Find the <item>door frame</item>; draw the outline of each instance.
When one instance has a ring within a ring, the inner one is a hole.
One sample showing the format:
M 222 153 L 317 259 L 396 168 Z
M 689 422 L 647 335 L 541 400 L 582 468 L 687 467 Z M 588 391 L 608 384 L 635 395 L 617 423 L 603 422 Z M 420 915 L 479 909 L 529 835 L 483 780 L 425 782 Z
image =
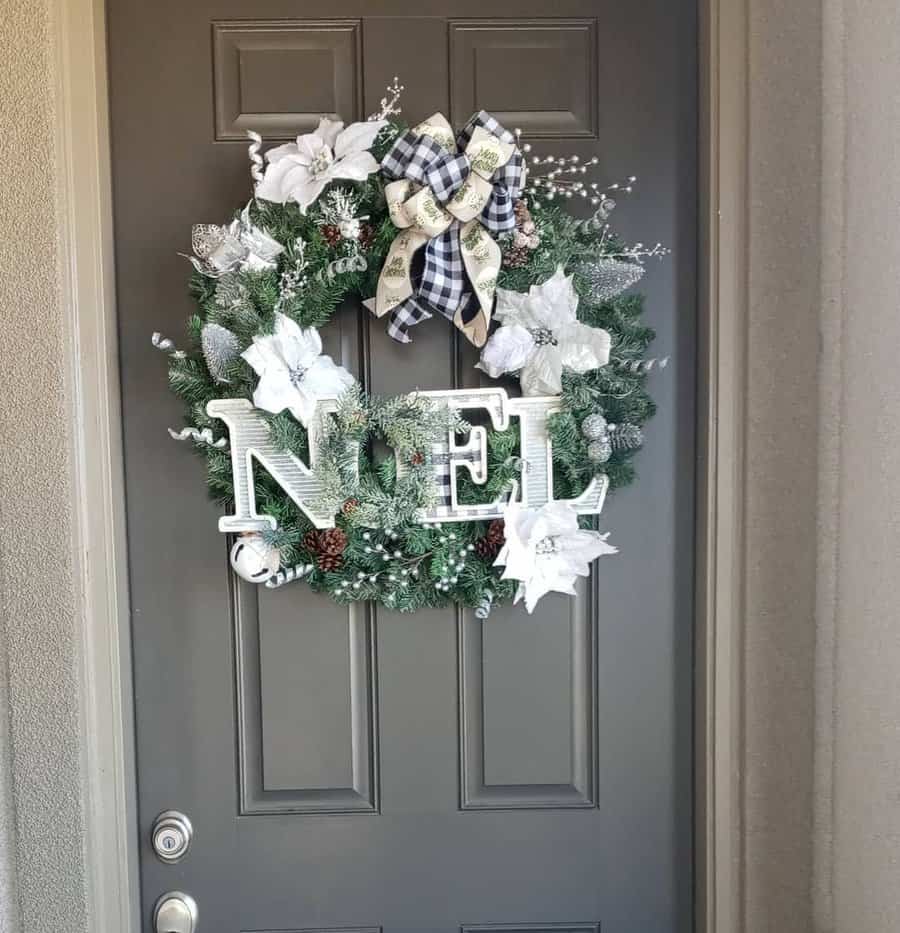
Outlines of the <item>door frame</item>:
M 53 23 L 52 71 L 55 75 L 62 295 L 67 327 L 66 357 L 72 400 L 76 502 L 74 554 L 80 582 L 77 611 L 82 624 L 81 690 L 90 927 L 96 933 L 139 933 L 138 838 L 125 537 L 125 512 L 116 319 L 104 0 L 50 0 Z M 743 539 L 745 494 L 744 431 L 747 396 L 747 256 L 748 28 L 746 0 L 700 0 L 700 175 L 697 567 L 695 637 L 695 929 L 701 933 L 741 933 L 743 875 L 740 761 L 742 756 L 744 691 L 741 662 L 745 567 Z

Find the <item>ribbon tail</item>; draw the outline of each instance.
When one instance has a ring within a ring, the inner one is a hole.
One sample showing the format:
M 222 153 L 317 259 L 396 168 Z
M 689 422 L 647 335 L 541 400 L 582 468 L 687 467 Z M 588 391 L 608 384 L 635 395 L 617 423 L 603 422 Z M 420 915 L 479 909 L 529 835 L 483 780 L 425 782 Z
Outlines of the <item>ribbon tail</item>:
M 478 304 L 474 314 L 463 306 L 455 313 L 454 322 L 472 344 L 480 348 L 486 343 L 491 319 L 498 276 L 501 264 L 501 249 L 477 219 L 461 227 L 459 238 L 463 260 L 469 280 L 472 285 Z
M 397 307 L 413 295 L 413 285 L 411 277 L 411 265 L 415 253 L 428 242 L 429 236 L 412 230 L 401 230 L 392 243 L 379 277 L 375 299 L 374 314 L 380 317 Z
M 390 337 L 400 343 L 410 343 L 411 339 L 408 335 L 409 328 L 432 317 L 432 313 L 418 301 L 415 297 L 411 297 L 395 308 L 390 317 L 387 332 Z

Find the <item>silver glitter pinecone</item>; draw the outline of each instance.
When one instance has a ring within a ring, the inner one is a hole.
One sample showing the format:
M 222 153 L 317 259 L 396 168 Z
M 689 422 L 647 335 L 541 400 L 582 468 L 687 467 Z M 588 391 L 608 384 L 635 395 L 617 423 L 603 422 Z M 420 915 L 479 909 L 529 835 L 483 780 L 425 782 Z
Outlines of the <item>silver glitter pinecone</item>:
M 600 440 L 606 436 L 608 431 L 607 421 L 603 414 L 596 412 L 586 416 L 581 425 L 581 430 L 584 437 L 590 441 L 596 441 Z
M 587 456 L 591 462 L 600 464 L 608 461 L 612 454 L 612 446 L 608 437 L 593 441 L 587 446 Z
M 617 426 L 615 430 L 610 430 L 610 439 L 612 446 L 615 451 L 628 451 L 635 450 L 642 446 L 644 442 L 643 430 L 637 425 L 628 423 Z
M 240 346 L 237 336 L 225 327 L 214 323 L 207 323 L 203 328 L 201 334 L 201 344 L 203 353 L 209 372 L 218 383 L 228 383 L 228 370 L 239 356 Z

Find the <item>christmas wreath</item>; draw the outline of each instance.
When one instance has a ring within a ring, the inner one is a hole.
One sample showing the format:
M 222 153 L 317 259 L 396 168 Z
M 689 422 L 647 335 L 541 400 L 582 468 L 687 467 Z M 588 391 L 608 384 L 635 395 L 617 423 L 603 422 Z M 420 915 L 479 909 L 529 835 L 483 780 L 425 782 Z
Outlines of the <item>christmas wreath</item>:
M 316 130 L 261 155 L 262 138 L 249 133 L 253 198 L 228 224 L 193 227 L 190 290 L 197 303 L 184 350 L 157 332 L 153 344 L 169 355 L 169 385 L 185 404 L 187 427 L 169 434 L 192 443 L 206 461 L 209 491 L 225 510 L 219 529 L 234 536 L 231 565 L 242 578 L 274 588 L 299 578 L 340 602 L 369 599 L 401 611 L 455 603 L 474 608 L 482 619 L 502 600 L 524 597 L 529 612 L 548 590 L 572 593 L 575 579 L 588 573 L 592 559 L 616 551 L 592 526 L 608 490 L 633 481 L 633 456 L 643 441 L 642 426 L 655 410 L 645 382 L 655 360 L 644 357 L 654 335 L 641 321 L 642 297 L 626 291 L 643 276 L 645 260 L 668 250 L 622 243 L 607 223 L 618 194 L 631 191 L 634 178 L 606 188 L 587 180 L 598 159 L 582 164 L 577 157 L 530 156 L 530 146 L 482 111 L 456 133 L 439 113 L 411 129 L 398 122 L 400 88 L 395 80 L 376 115 L 350 126 L 323 117 Z M 522 395 L 511 399 L 503 388 L 411 393 L 391 399 L 371 398 L 348 371 L 324 354 L 318 330 L 350 296 L 359 297 L 399 342 L 410 343 L 410 328 L 436 315 L 445 317 L 482 351 L 479 366 L 488 377 L 517 376 Z M 592 218 L 579 221 L 559 205 L 570 200 L 591 203 Z

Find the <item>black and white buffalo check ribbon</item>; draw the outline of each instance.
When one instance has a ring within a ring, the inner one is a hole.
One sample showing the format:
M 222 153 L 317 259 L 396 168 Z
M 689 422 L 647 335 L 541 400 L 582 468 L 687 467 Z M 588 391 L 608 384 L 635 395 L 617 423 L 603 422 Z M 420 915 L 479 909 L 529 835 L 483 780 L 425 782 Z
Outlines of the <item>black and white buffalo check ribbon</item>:
M 382 161 L 382 173 L 391 180 L 385 190 L 392 221 L 398 229 L 380 276 L 373 309 L 378 317 L 391 312 L 388 333 L 399 342 L 409 342 L 408 328 L 438 312 L 453 322 L 475 346 L 482 346 L 487 338 L 501 256 L 493 236 L 515 228 L 514 203 L 525 183 L 526 167 L 512 135 L 483 110 L 472 117 L 455 138 L 448 120 L 438 113 L 399 137 Z

